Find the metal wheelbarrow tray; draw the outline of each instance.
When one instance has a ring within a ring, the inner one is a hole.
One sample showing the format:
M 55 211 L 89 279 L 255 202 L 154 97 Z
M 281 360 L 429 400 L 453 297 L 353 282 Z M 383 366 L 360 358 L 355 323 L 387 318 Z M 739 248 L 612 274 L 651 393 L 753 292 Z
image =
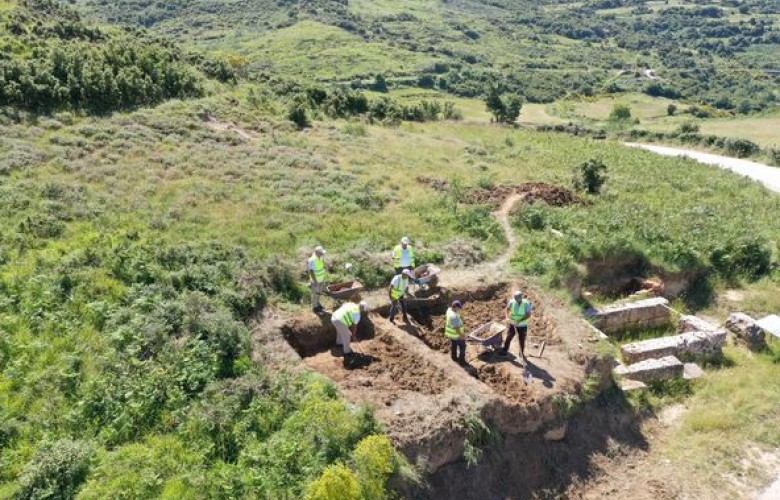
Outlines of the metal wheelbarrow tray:
M 501 346 L 503 343 L 503 333 L 506 328 L 504 324 L 497 322 L 490 322 L 475 329 L 467 336 L 467 340 L 469 343 L 476 344 L 483 348 L 490 348 L 494 349 Z
M 434 285 L 438 280 L 438 274 L 441 270 L 436 266 L 432 264 L 424 264 L 419 266 L 414 269 L 414 277 L 418 284 L 423 284 Z
M 326 288 L 326 293 L 332 298 L 341 300 L 350 298 L 350 297 L 364 289 L 363 285 L 357 280 L 350 281 L 328 285 Z

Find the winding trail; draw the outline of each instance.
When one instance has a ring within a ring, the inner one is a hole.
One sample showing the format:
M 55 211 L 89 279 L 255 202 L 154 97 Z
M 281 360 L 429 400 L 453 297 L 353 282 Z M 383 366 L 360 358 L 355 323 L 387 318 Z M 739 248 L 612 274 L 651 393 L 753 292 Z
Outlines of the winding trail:
M 637 143 L 623 143 L 629 147 L 638 148 L 653 152 L 664 156 L 687 157 L 702 163 L 719 167 L 748 177 L 762 184 L 770 190 L 780 193 L 780 168 L 769 166 L 761 163 L 714 154 L 685 149 Z
M 517 248 L 518 244 L 517 236 L 512 229 L 509 219 L 509 215 L 516 204 L 525 198 L 528 193 L 517 193 L 510 196 L 504 201 L 499 210 L 493 213 L 493 214 L 501 225 L 505 235 L 508 244 L 507 249 L 492 262 L 493 265 L 503 266 L 508 265 L 512 255 Z

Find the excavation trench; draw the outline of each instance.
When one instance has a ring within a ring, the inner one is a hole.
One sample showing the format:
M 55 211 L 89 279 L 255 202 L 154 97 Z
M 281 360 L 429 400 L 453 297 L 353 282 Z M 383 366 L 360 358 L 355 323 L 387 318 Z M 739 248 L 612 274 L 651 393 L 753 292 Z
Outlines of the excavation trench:
M 461 367 L 449 358 L 449 341 L 443 334 L 445 313 L 452 300 L 459 299 L 464 303 L 462 315 L 468 332 L 490 321 L 503 321 L 506 302 L 517 284 L 496 283 L 454 289 L 443 288 L 409 300 L 410 324 L 392 324 L 386 319 L 387 305 L 376 306 L 361 324 L 353 348 L 361 360 L 357 368 L 349 370 L 343 367 L 340 347 L 335 345 L 335 332 L 328 318 L 305 314 L 286 323 L 281 329 L 285 339 L 298 353 L 307 367 L 331 379 L 351 402 L 374 406 L 377 416 L 385 425 L 398 447 L 408 458 L 433 470 L 461 459 L 466 435 L 464 423 L 467 414 L 475 415 L 504 434 L 532 433 L 560 425 L 562 420 L 552 401 L 561 394 L 578 394 L 588 373 L 594 370 L 590 354 L 576 355 L 558 332 L 564 327 L 568 336 L 589 335 L 582 323 L 556 316 L 556 307 L 530 289 L 527 294 L 534 306 L 526 345 L 527 363 L 519 355 L 519 340 L 514 339 L 508 356 L 501 356 L 478 345 L 469 344 L 466 357 L 471 366 Z M 522 379 L 525 369 L 534 377 L 529 385 Z M 536 357 L 543 343 L 545 347 L 543 358 Z

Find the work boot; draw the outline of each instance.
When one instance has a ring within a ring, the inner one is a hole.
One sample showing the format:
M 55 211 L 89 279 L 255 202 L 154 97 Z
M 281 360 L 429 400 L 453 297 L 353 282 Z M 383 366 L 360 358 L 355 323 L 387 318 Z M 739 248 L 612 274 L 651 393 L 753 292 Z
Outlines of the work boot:
M 462 366 L 467 366 L 468 364 L 468 363 L 465 358 L 458 358 L 457 361 L 458 364 Z
M 343 366 L 344 368 L 349 370 L 354 369 L 354 368 L 356 364 L 356 359 L 354 355 L 354 353 L 345 353 L 343 359 Z

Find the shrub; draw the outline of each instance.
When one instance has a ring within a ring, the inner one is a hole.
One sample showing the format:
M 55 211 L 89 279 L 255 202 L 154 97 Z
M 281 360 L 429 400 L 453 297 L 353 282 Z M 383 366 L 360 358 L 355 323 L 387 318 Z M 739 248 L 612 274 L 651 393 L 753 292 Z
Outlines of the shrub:
M 674 116 L 677 110 L 677 106 L 674 104 L 669 104 L 667 107 L 667 112 L 668 116 Z
M 308 500 L 358 500 L 362 499 L 360 486 L 352 470 L 344 464 L 335 464 L 327 467 L 319 478 L 310 485 L 305 497 Z
M 709 256 L 713 268 L 720 274 L 727 277 L 733 277 L 741 275 L 749 278 L 755 279 L 767 273 L 770 269 L 772 253 L 768 245 L 763 241 L 755 239 L 745 239 L 736 241 L 731 241 L 714 249 Z
M 760 147 L 754 142 L 744 139 L 727 138 L 724 143 L 724 147 L 729 154 L 736 156 L 739 158 L 745 158 L 756 154 L 760 151 Z
M 676 131 L 679 134 L 695 134 L 700 131 L 700 127 L 698 123 L 691 121 L 686 121 L 679 126 Z
M 494 86 L 490 90 L 485 100 L 486 108 L 493 116 L 496 122 L 501 123 L 510 124 L 515 122 L 519 116 L 522 108 L 523 101 L 518 95 L 501 95 L 499 88 Z
M 64 439 L 41 447 L 33 460 L 26 465 L 21 474 L 19 480 L 20 487 L 15 496 L 18 499 L 69 499 L 74 497 L 81 485 L 85 480 L 88 473 L 93 452 L 89 445 L 81 441 L 75 441 Z
M 387 436 L 373 435 L 365 438 L 358 443 L 353 453 L 353 462 L 362 492 L 362 497 L 368 499 L 380 499 L 385 497 L 385 490 L 387 479 L 398 469 L 392 444 Z
M 308 127 L 312 124 L 309 116 L 307 107 L 301 102 L 294 102 L 288 107 L 287 118 L 298 126 L 299 129 L 303 129 Z
M 609 116 L 609 121 L 626 121 L 631 119 L 631 111 L 629 106 L 625 104 L 618 103 L 613 106 Z
M 603 186 L 607 179 L 607 166 L 599 159 L 590 159 L 575 169 L 575 173 L 574 188 L 580 190 L 585 190 L 591 194 L 596 194 L 600 193 Z

